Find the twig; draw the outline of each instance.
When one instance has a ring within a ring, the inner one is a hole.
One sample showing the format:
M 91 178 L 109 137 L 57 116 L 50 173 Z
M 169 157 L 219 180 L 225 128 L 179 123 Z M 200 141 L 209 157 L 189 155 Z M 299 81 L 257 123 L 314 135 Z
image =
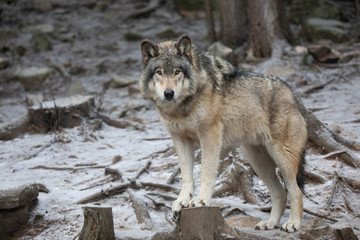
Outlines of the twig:
M 359 190 L 360 190 L 360 182 L 354 179 L 349 178 L 347 177 L 341 176 L 336 172 L 335 171 L 336 176 L 343 181 L 346 186 L 353 191 L 354 189 Z
M 118 193 L 121 193 L 127 190 L 127 188 L 130 186 L 130 182 L 128 182 L 123 184 L 115 186 L 102 190 L 101 191 L 88 196 L 76 202 L 76 204 L 83 204 L 99 200 Z
M 327 202 L 327 204 L 326 208 L 330 208 L 329 207 L 333 199 L 336 188 L 339 178 L 337 176 L 333 182 L 331 194 Z
M 148 195 L 153 196 L 157 196 L 162 198 L 167 201 L 173 201 L 177 199 L 177 198 L 167 194 L 164 194 L 155 192 L 151 192 L 149 193 L 148 194 Z
M 91 202 L 103 199 L 116 194 L 122 193 L 128 189 L 129 188 L 134 189 L 138 189 L 146 187 L 159 188 L 166 191 L 171 191 L 177 194 L 179 193 L 179 190 L 172 187 L 168 185 L 146 182 L 142 182 L 130 181 L 119 185 L 113 186 L 90 195 L 76 202 L 78 204 L 82 204 Z
M 50 65 L 51 66 L 57 70 L 60 74 L 62 78 L 66 81 L 70 80 L 70 76 L 69 75 L 65 69 L 62 65 L 57 63 L 51 58 L 47 58 L 46 60 Z
M 317 217 L 326 219 L 333 222 L 337 222 L 339 221 L 335 219 L 325 215 L 313 212 L 305 208 L 303 208 L 303 211 L 306 213 Z M 265 212 L 269 212 L 271 211 L 271 207 L 261 207 L 263 208 L 259 208 L 259 210 Z M 290 209 L 290 205 L 287 205 L 286 208 L 289 209 Z
M 163 202 L 159 202 L 152 198 L 147 195 L 149 194 L 145 195 L 145 197 L 152 201 L 155 207 L 155 210 L 157 210 L 161 207 L 165 206 L 165 203 Z
M 176 177 L 180 172 L 180 167 L 177 167 L 173 172 L 167 181 L 166 184 L 173 184 Z
M 165 149 L 161 150 L 160 150 L 156 152 L 152 153 L 149 155 L 142 158 L 138 159 L 138 161 L 143 160 L 149 158 L 151 158 L 156 155 L 168 152 L 172 147 L 173 149 L 173 146 L 171 146 Z
M 303 92 L 305 94 L 309 94 L 317 91 L 322 89 L 330 84 L 336 80 L 338 79 L 334 78 L 332 79 L 331 79 L 322 84 L 317 85 L 308 89 Z
M 305 173 L 306 178 L 311 179 L 315 181 L 320 183 L 324 183 L 326 181 L 325 178 L 324 178 L 321 176 L 313 172 L 306 170 L 304 170 L 304 175 Z
M 164 184 L 155 183 L 151 182 L 140 182 L 141 185 L 145 187 L 149 187 L 158 188 L 168 191 L 171 191 L 178 194 L 179 193 L 178 189 L 174 188 L 174 187 Z
M 322 158 L 326 159 L 331 158 L 344 153 L 348 153 L 347 152 L 346 150 L 342 150 L 338 151 L 332 152 L 326 155 L 322 156 Z
M 90 189 L 96 187 L 101 186 L 107 183 L 112 181 L 113 179 L 113 177 L 112 176 L 108 176 L 95 183 L 90 185 L 90 186 L 80 189 L 80 191 L 82 191 Z
M 221 186 L 216 189 L 215 190 L 213 194 L 213 197 L 217 197 L 221 195 L 225 192 L 227 192 L 231 190 L 232 188 L 232 186 L 227 183 L 224 183 L 220 185 Z
M 80 167 L 76 168 L 72 167 L 55 167 L 40 165 L 37 166 L 28 168 L 31 170 L 38 169 L 52 170 L 63 171 L 76 171 L 86 169 L 90 169 L 105 168 L 108 166 L 106 165 L 100 165 L 85 167 Z
M 79 168 L 67 167 L 51 167 L 42 165 L 38 165 L 38 166 L 28 168 L 31 170 L 38 169 L 52 170 L 65 171 L 75 171 L 80 169 L 84 169 L 83 168 Z
M 123 120 L 116 120 L 108 116 L 102 114 L 98 112 L 96 114 L 97 119 L 98 118 L 99 118 L 107 124 L 114 127 L 123 129 L 124 128 L 130 127 L 134 127 L 135 129 L 140 131 L 144 131 L 144 127 L 140 126 L 129 121 Z
M 351 213 L 355 213 L 355 212 L 351 204 L 347 198 L 348 197 L 344 196 L 343 197 L 345 201 L 345 203 L 348 209 Z
M 145 164 L 147 165 L 141 169 L 137 174 L 134 179 L 138 179 L 146 170 L 147 172 L 147 170 L 151 164 L 151 161 L 149 161 Z
M 172 226 L 174 226 L 175 225 L 173 221 L 171 221 L 168 217 L 167 211 L 164 211 L 165 218 L 168 223 Z
M 141 140 L 148 141 L 154 141 L 165 140 L 169 140 L 172 138 L 168 137 L 164 137 L 162 138 L 144 138 Z

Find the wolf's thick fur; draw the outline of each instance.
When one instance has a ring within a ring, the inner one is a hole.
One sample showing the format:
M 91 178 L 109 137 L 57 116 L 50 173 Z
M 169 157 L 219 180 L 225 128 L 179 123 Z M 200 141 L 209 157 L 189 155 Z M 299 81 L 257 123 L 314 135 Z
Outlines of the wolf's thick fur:
M 287 85 L 277 78 L 240 70 L 222 59 L 197 50 L 191 43 L 190 38 L 185 35 L 176 41 L 166 41 L 155 44 L 145 39 L 141 46 L 143 65 L 139 83 L 141 92 L 144 97 L 151 99 L 154 103 L 162 121 L 170 133 L 179 158 L 182 175 L 182 188 L 178 198 L 172 205 L 173 216 L 177 217 L 182 207 L 188 207 L 209 205 L 213 194 L 220 152 L 222 147 L 242 145 L 251 164 L 257 174 L 261 178 L 268 188 L 271 196 L 272 208 L 268 221 L 262 221 L 257 224 L 256 229 L 272 229 L 277 226 L 286 206 L 287 198 L 286 190 L 281 185 L 274 169 L 278 167 L 284 179 L 290 198 L 290 219 L 281 226 L 284 231 L 292 232 L 300 229 L 303 209 L 301 186 L 304 152 L 307 139 L 306 124 L 298 108 L 292 92 Z M 193 165 L 195 141 L 201 144 L 202 156 L 201 184 L 198 196 L 194 198 Z

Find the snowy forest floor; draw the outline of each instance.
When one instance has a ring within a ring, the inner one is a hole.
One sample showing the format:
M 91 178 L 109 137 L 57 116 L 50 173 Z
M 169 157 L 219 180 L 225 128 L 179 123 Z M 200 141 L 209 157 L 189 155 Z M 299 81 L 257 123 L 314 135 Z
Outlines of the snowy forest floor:
M 29 222 L 13 239 L 74 239 L 80 232 L 83 222 L 82 205 L 75 203 L 81 199 L 108 187 L 122 184 L 120 180 L 104 174 L 104 169 L 108 167 L 120 170 L 124 182 L 135 177 L 141 169 L 151 162 L 146 171 L 139 177 L 137 181 L 165 184 L 174 171 L 178 170 L 178 161 L 169 135 L 160 122 L 152 103 L 142 99 L 135 84 L 120 88 L 110 88 L 103 92 L 103 85 L 115 74 L 123 78 L 137 79 L 141 69 L 140 40 L 132 41 L 124 40 L 128 33 L 138 33 L 142 38 L 156 39 L 159 34 L 171 30 L 177 33 L 186 33 L 201 47 L 209 46 L 205 20 L 185 19 L 165 6 L 153 11 L 147 18 L 133 19 L 132 15 L 142 8 L 129 0 L 121 4 L 104 2 L 93 5 L 86 1 L 80 1 L 76 4 L 71 1 L 54 1 L 48 9 L 39 8 L 31 1 L 21 1 L 15 6 L 2 3 L 4 20 L 0 26 L 2 30 L 13 30 L 16 36 L 0 43 L 11 49 L 0 57 L 11 59 L 11 66 L 0 72 L 1 85 L 0 110 L 0 127 L 20 118 L 25 114 L 26 108 L 21 102 L 30 94 L 42 94 L 45 100 L 78 94 L 94 96 L 103 113 L 116 118 L 120 117 L 136 123 L 143 127 L 144 131 L 130 127 L 121 130 L 102 123 L 99 128 L 97 121 L 84 119 L 82 125 L 71 129 L 43 134 L 26 134 L 9 141 L 0 141 L 0 189 L 31 183 L 44 184 L 51 192 L 39 194 L 37 205 L 33 208 Z M 312 110 L 319 119 L 350 140 L 360 141 L 360 78 L 359 57 L 349 63 L 330 68 L 313 64 L 302 65 L 303 55 L 297 53 L 293 47 L 286 47 L 281 58 L 256 65 L 245 65 L 252 70 L 280 75 L 301 97 L 306 107 Z M 317 150 L 309 147 L 306 158 L 308 170 L 322 176 L 326 181 L 322 183 L 307 181 L 304 208 L 340 221 L 350 221 L 358 237 L 360 236 L 360 192 L 342 184 L 334 184 L 337 175 L 360 180 L 360 170 L 346 165 L 335 157 L 326 158 Z M 169 231 L 174 228 L 164 216 L 170 216 L 171 199 L 176 197 L 181 185 L 181 178 L 179 174 L 171 185 L 176 190 L 166 191 L 151 187 L 143 187 L 133 191 L 135 197 L 145 204 L 150 214 L 151 225 L 139 225 L 129 196 L 126 192 L 84 205 L 112 207 L 116 239 L 150 239 L 155 233 Z M 276 236 L 280 238 L 298 239 L 298 233 L 286 234 L 277 229 L 261 233 L 253 229 L 258 219 L 266 219 L 270 213 L 261 211 L 261 207 L 271 206 L 268 190 L 258 178 L 254 175 L 252 190 L 260 205 L 247 204 L 240 193 L 226 194 L 214 198 L 212 204 L 224 208 L 225 212 L 237 208 L 241 210 L 225 218 L 236 227 L 265 236 Z M 26 92 L 20 83 L 12 79 L 11 75 L 19 68 L 34 66 L 49 66 L 49 58 L 67 69 L 76 66 L 83 70 L 75 73 L 67 80 L 56 70 L 43 84 L 40 89 Z M 36 53 L 32 44 L 33 29 L 43 25 L 54 26 L 48 35 L 52 46 L 52 50 Z M 332 46 L 341 52 L 360 50 L 359 42 Z M 200 162 L 195 161 L 195 186 L 199 187 Z M 25 55 L 20 56 L 13 52 L 20 45 L 26 49 Z M 315 217 L 304 212 L 303 223 Z M 218 185 L 222 182 L 226 175 L 219 172 Z M 336 79 L 318 89 L 314 88 L 334 78 Z M 231 154 L 243 159 L 240 150 Z M 288 217 L 287 209 L 280 223 Z M 105 67 L 105 71 L 99 70 L 100 66 Z M 329 225 L 335 222 L 326 220 Z

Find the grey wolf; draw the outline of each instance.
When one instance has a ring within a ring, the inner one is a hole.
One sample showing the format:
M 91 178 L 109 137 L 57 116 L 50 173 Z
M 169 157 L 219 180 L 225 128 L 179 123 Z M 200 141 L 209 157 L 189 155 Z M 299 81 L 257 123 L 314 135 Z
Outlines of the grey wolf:
M 300 189 L 303 185 L 302 179 L 304 154 L 307 140 L 306 122 L 298 109 L 297 103 L 292 92 L 288 86 L 278 78 L 238 69 L 228 62 L 218 57 L 197 50 L 188 36 L 184 35 L 177 40 L 169 40 L 155 44 L 148 40 L 144 40 L 141 45 L 142 59 L 143 66 L 139 81 L 139 86 L 142 96 L 152 100 L 163 123 L 171 135 L 179 159 L 182 176 L 182 188 L 177 200 L 173 202 L 172 211 L 174 218 L 178 217 L 181 209 L 185 207 L 194 207 L 210 205 L 215 183 L 220 153 L 222 147 L 242 145 L 251 164 L 256 173 L 263 181 L 268 188 L 271 196 L 272 206 L 270 217 L 267 221 L 260 221 L 255 228 L 261 230 L 275 228 L 278 224 L 286 206 L 288 192 L 290 200 L 290 217 L 282 226 L 282 231 L 293 232 L 300 229 L 303 210 L 302 193 Z M 193 163 L 194 159 L 194 146 L 195 142 L 199 143 L 202 151 L 200 188 L 197 197 L 194 196 Z M 279 181 L 275 171 L 276 167 L 280 170 L 286 186 L 287 192 Z

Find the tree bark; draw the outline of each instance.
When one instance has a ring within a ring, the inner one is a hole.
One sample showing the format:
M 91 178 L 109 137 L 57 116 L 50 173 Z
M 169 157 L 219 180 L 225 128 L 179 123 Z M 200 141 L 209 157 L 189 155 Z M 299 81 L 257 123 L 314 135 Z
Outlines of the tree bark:
M 222 0 L 224 1 L 219 1 L 219 5 L 221 26 L 221 42 L 229 46 L 240 45 L 244 43 L 248 38 L 248 21 L 246 9 L 246 0 Z
M 287 24 L 286 21 L 282 15 L 283 14 L 285 5 L 284 0 L 247 0 L 248 8 L 248 12 L 250 29 L 249 38 L 249 52 L 255 57 L 259 57 L 264 58 L 271 57 L 273 49 L 279 40 L 283 40 L 292 36 L 290 29 Z
M 84 224 L 82 229 L 79 235 L 79 240 L 102 240 L 100 239 L 107 240 L 114 240 L 115 236 L 113 222 L 112 208 L 87 207 L 83 207 L 84 215 Z
M 213 8 L 210 0 L 204 0 L 205 4 L 206 20 L 207 21 L 208 35 L 211 42 L 212 43 L 216 41 L 217 40 L 214 23 L 213 12 Z

